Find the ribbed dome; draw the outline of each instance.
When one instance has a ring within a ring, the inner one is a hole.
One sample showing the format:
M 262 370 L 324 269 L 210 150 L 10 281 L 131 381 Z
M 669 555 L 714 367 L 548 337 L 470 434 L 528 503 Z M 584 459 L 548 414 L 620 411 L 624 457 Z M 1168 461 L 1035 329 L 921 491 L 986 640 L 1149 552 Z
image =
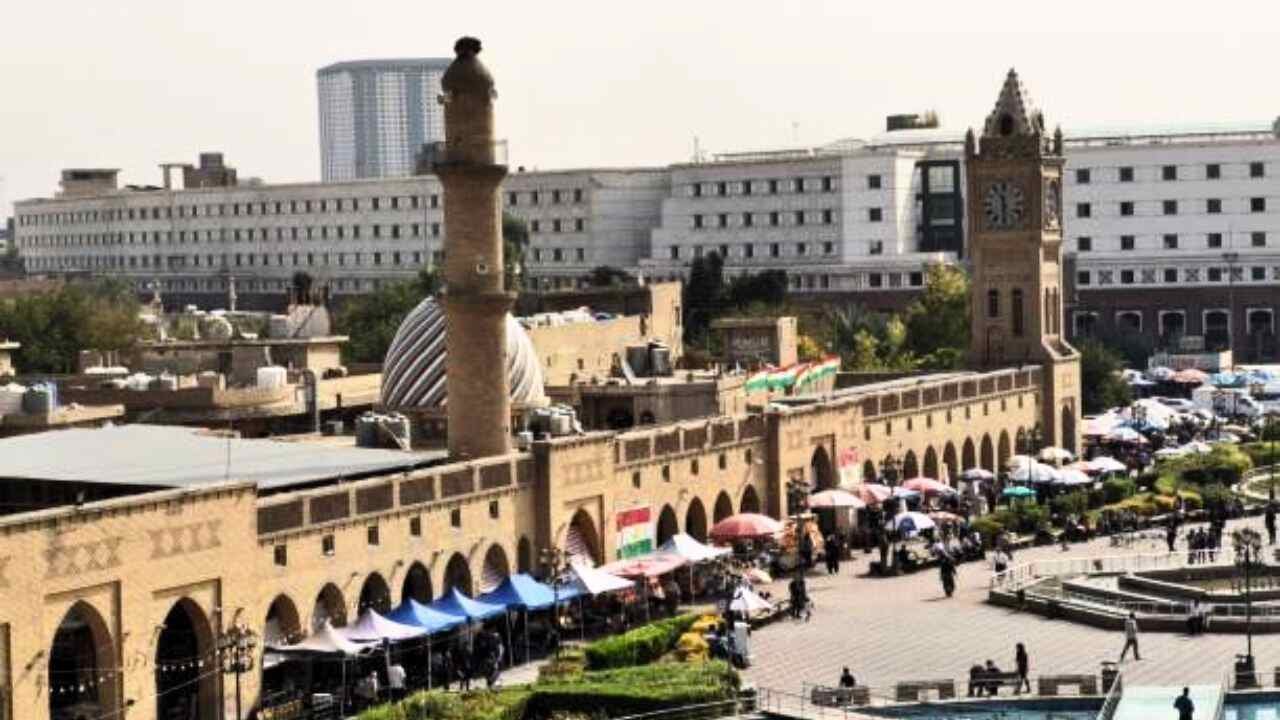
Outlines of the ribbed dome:
M 433 298 L 426 298 L 405 317 L 398 329 L 384 360 L 381 395 L 382 404 L 389 408 L 431 408 L 443 406 L 447 400 L 445 327 L 445 314 Z M 546 400 L 541 369 L 535 349 L 525 330 L 509 313 L 506 319 L 507 366 L 511 398 L 516 403 L 543 404 Z

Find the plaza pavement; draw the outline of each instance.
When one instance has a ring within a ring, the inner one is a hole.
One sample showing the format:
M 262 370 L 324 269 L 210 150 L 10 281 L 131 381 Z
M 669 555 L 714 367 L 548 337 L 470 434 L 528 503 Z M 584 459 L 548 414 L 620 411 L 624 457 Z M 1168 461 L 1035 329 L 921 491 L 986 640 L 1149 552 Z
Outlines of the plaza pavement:
M 963 695 L 969 666 L 991 659 L 1004 671 L 1014 671 L 1014 643 L 1025 642 L 1029 654 L 1032 679 L 1039 674 L 1097 673 L 1102 660 L 1116 660 L 1124 641 L 1123 634 L 986 604 L 990 564 L 971 561 L 960 566 L 955 596 L 946 599 L 936 568 L 890 579 L 865 576 L 871 557 L 857 552 L 853 563 L 842 563 L 840 576 L 827 576 L 821 564 L 807 576 L 815 609 L 809 622 L 782 619 L 752 633 L 753 665 L 745 674 L 758 688 L 799 695 L 813 684 L 836 685 L 842 667 L 848 665 L 860 684 L 869 685 L 875 697 L 886 699 L 897 681 L 956 678 L 958 692 Z M 1141 662 L 1130 658 L 1122 666 L 1127 685 L 1175 685 L 1223 682 L 1236 654 L 1245 652 L 1246 636 L 1208 634 L 1195 637 L 1166 633 L 1140 633 Z M 1113 548 L 1106 537 L 1062 551 L 1060 545 L 1028 549 L 1016 552 L 1015 564 L 1033 558 L 1089 557 L 1165 551 L 1163 540 L 1145 542 L 1127 549 Z M 1254 636 L 1254 656 L 1268 686 L 1272 668 L 1280 664 L 1280 636 Z M 1261 527 L 1260 518 L 1229 522 L 1224 538 L 1243 522 Z M 786 581 L 778 580 L 771 589 L 775 597 L 786 597 Z

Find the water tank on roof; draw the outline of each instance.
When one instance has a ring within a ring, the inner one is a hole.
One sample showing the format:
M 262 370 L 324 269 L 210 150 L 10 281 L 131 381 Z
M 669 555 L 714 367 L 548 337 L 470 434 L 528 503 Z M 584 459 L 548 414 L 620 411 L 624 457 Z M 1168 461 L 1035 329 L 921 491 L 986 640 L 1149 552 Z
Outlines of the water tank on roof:
M 650 371 L 653 376 L 668 376 L 672 374 L 673 370 L 670 349 L 664 346 L 658 345 L 650 347 L 649 361 L 650 359 Z
M 22 397 L 22 410 L 28 414 L 47 414 L 53 412 L 56 408 L 56 388 L 52 388 L 49 384 L 38 384 L 29 388 Z
M 647 345 L 637 345 L 626 347 L 626 360 L 632 371 L 637 376 L 643 377 L 649 375 L 649 363 L 650 350 Z

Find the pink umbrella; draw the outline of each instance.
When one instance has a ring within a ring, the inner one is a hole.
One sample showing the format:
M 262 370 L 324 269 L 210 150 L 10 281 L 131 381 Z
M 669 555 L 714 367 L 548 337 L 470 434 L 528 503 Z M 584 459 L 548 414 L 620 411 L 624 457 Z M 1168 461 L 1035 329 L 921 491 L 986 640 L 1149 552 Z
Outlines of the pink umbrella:
M 813 508 L 865 508 L 867 503 L 851 493 L 843 490 L 831 489 L 811 495 L 808 499 L 808 507 Z
M 955 492 L 952 488 L 934 479 L 925 477 L 917 477 L 907 480 L 903 485 L 904 488 L 925 494 L 937 494 Z
M 783 530 L 783 525 L 779 521 L 764 515 L 755 513 L 740 513 L 726 518 L 717 523 L 712 527 L 710 535 L 713 540 L 720 541 L 730 541 L 738 539 L 746 539 L 766 537 L 774 535 Z
M 1186 384 L 1204 384 L 1208 379 L 1208 375 L 1202 371 L 1192 368 L 1188 368 L 1175 373 L 1172 378 L 1174 382 Z
M 643 577 L 650 578 L 661 576 L 687 564 L 686 559 L 674 553 L 660 551 L 649 555 L 635 558 L 621 560 L 601 566 L 598 570 L 620 577 L 633 578 Z
M 868 504 L 878 504 L 887 500 L 892 496 L 892 489 L 882 484 L 866 483 L 859 488 L 859 498 Z

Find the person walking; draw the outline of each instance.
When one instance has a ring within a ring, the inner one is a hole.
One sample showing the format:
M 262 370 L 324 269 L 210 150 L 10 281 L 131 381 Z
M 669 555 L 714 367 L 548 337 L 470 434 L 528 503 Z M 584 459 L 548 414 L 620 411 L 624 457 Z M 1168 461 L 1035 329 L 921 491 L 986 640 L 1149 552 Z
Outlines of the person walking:
M 1275 503 L 1269 502 L 1266 507 L 1264 518 L 1264 523 L 1269 539 L 1269 545 L 1275 545 L 1277 532 L 1277 515 Z
M 1175 699 L 1173 706 L 1179 713 L 1179 720 L 1193 720 L 1194 710 L 1194 704 L 1189 696 L 1189 687 L 1184 687 L 1182 694 Z
M 1024 685 L 1028 693 L 1032 692 L 1029 680 L 1029 657 L 1023 643 L 1020 642 L 1016 644 L 1015 655 L 1015 660 L 1017 672 L 1019 676 L 1019 684 L 1014 694 L 1021 694 Z
M 1134 651 L 1135 660 L 1139 661 L 1141 660 L 1138 643 L 1138 627 L 1135 612 L 1130 612 L 1128 617 L 1125 621 L 1124 630 L 1126 640 L 1119 660 L 1123 662 L 1130 648 Z
M 949 556 L 943 554 L 939 563 L 940 574 L 941 580 L 946 597 L 951 598 L 955 589 L 955 583 L 956 569 L 955 565 Z

